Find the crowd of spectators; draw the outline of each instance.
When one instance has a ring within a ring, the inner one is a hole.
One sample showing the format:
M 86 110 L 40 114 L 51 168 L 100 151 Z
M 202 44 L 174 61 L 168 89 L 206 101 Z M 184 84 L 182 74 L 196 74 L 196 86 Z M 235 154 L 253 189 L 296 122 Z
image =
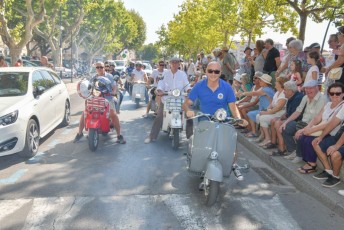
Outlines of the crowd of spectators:
M 222 67 L 222 79 L 229 82 L 234 90 L 237 98 L 237 105 L 242 117 L 248 121 L 249 125 L 245 129 L 239 130 L 248 138 L 252 138 L 260 147 L 268 150 L 267 152 L 271 157 L 282 156 L 296 164 L 295 170 L 304 174 L 314 173 L 313 178 L 323 180 L 322 185 L 326 187 L 334 187 L 341 182 L 339 176 L 344 156 L 344 110 L 344 70 L 344 26 L 338 28 L 338 33 L 330 35 L 328 42 L 331 52 L 327 58 L 323 57 L 320 51 L 320 45 L 316 42 L 305 48 L 302 41 L 291 37 L 286 40 L 287 52 L 281 59 L 280 53 L 274 46 L 273 40 L 269 39 L 256 41 L 254 49 L 248 47 L 244 50 L 245 56 L 240 62 L 236 61 L 234 55 L 230 53 L 228 47 L 214 49 L 211 55 L 206 56 L 202 51 L 197 58 L 196 64 L 191 59 L 186 68 L 187 73 L 190 77 L 194 75 L 201 75 L 205 65 L 210 60 L 220 61 Z M 324 170 L 318 171 L 318 164 L 322 164 Z M 339 190 L 339 194 L 344 195 L 344 190 Z

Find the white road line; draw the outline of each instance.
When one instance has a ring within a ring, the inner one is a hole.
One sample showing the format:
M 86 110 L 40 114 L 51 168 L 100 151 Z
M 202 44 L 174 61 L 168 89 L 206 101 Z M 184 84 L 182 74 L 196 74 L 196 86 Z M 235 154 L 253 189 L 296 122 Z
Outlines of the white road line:
M 276 195 L 271 199 L 266 200 L 264 199 L 254 199 L 247 197 L 236 197 L 232 200 L 237 200 L 254 218 L 262 223 L 261 229 L 268 229 L 289 230 L 291 229 L 296 230 L 302 230 L 297 223 L 292 217 L 287 209 L 283 205 L 278 195 Z
M 9 177 L 7 178 L 0 179 L 0 184 L 13 184 L 23 176 L 28 170 L 29 169 L 20 169 L 18 170 Z

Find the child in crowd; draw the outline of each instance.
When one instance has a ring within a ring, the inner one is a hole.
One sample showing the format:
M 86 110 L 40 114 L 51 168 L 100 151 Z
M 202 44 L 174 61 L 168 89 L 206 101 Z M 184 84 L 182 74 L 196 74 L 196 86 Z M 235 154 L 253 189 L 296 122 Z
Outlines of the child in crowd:
M 316 51 L 312 51 L 308 53 L 307 58 L 307 63 L 311 66 L 308 71 L 304 82 L 306 82 L 312 80 L 318 80 L 319 76 L 319 69 L 321 69 L 320 56 L 318 52 Z
M 303 83 L 302 74 L 302 64 L 300 60 L 295 60 L 291 63 L 290 67 L 291 71 L 290 81 L 294 81 L 298 87 L 298 91 L 301 92 Z

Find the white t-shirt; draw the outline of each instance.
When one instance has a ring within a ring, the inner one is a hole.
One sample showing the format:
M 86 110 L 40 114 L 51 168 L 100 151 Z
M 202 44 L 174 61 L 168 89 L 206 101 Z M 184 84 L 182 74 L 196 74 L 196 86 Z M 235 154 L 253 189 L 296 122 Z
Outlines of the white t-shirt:
M 160 77 L 160 79 L 163 75 L 167 70 L 168 69 L 163 69 L 163 72 L 161 72 L 157 69 L 154 69 L 152 73 L 151 78 L 155 79 L 154 80 L 154 84 L 153 84 L 156 88 L 157 84 L 157 78 Z
M 288 101 L 286 100 L 288 100 L 285 96 L 284 91 L 280 92 L 276 92 L 273 97 L 272 104 L 272 108 L 274 108 L 277 104 L 280 99 Z M 286 108 L 282 108 L 283 110 Z
M 314 65 L 315 66 L 311 66 L 308 71 L 304 82 L 309 82 L 307 81 L 313 80 L 312 77 L 312 72 L 315 72 L 313 71 L 317 72 L 317 76 L 316 80 L 318 80 L 319 76 L 319 70 L 318 66 Z
M 324 106 L 324 110 L 322 116 L 322 120 L 326 120 L 328 121 L 332 118 L 334 113 L 338 111 L 339 112 L 335 116 L 343 121 L 344 121 L 344 108 L 343 104 L 340 104 L 336 107 L 332 109 L 330 107 L 332 103 L 333 102 L 329 102 Z M 330 133 L 331 136 L 335 136 L 335 135 L 338 131 L 340 129 L 341 125 L 339 125 L 333 129 Z
M 168 70 L 163 73 L 164 78 L 158 82 L 158 84 L 157 89 L 163 91 L 163 92 L 167 92 L 177 89 L 181 90 L 181 92 L 187 92 L 187 91 L 190 87 L 189 81 L 188 81 L 186 73 L 184 71 L 178 70 L 177 71 L 174 75 L 171 70 Z M 164 103 L 166 98 L 167 97 L 162 97 L 162 102 Z
M 133 69 L 132 75 L 134 75 L 133 81 L 144 81 L 144 77 L 145 73 L 143 70 L 138 71 L 135 69 L 134 71 Z

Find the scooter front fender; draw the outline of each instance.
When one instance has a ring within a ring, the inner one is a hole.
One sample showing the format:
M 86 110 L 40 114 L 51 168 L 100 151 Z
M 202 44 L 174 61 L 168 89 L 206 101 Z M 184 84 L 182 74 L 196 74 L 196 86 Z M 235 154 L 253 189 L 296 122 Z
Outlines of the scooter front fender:
M 207 162 L 206 171 L 204 177 L 210 180 L 211 180 L 219 182 L 223 182 L 223 172 L 221 163 L 217 160 L 211 160 Z
M 97 129 L 100 127 L 100 119 L 87 119 L 86 122 L 85 127 L 88 129 L 94 128 Z

